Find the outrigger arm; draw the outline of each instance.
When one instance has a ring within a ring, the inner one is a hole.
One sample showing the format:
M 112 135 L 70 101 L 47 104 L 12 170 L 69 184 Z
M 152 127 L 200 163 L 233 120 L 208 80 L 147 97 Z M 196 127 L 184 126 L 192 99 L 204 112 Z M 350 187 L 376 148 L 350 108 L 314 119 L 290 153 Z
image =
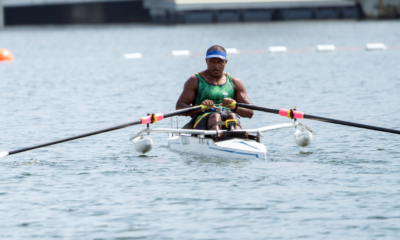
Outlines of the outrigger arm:
M 293 128 L 293 127 L 297 129 L 294 136 L 296 144 L 303 147 L 309 145 L 312 139 L 313 130 L 307 126 L 297 121 L 296 122 L 279 124 L 257 128 L 252 129 L 234 130 L 208 130 L 186 129 L 164 128 L 152 128 L 154 129 L 147 128 L 142 130 L 131 137 L 129 141 L 132 141 L 136 150 L 137 151 L 143 154 L 150 151 L 152 148 L 153 143 L 152 139 L 143 137 L 143 134 L 148 133 L 168 133 L 170 138 L 174 136 L 175 133 L 178 136 L 196 136 L 200 139 L 204 139 L 206 135 L 207 136 L 221 136 L 221 133 L 228 132 L 232 133 L 237 132 L 242 132 L 244 131 L 248 134 L 255 134 L 257 137 L 259 142 L 261 143 L 262 133 L 275 130 L 286 128 Z

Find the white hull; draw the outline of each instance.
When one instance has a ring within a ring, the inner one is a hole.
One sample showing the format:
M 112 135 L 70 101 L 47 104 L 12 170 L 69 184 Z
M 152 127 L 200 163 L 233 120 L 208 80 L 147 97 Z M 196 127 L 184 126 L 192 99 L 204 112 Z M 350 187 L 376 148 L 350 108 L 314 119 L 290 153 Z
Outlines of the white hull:
M 232 139 L 223 141 L 215 142 L 209 138 L 201 138 L 193 137 L 189 135 L 180 135 L 178 136 L 173 136 L 167 139 L 170 149 L 181 152 L 213 157 L 217 157 L 227 159 L 260 159 L 265 160 L 267 150 L 266 146 L 253 140 L 241 139 Z
M 132 136 L 131 139 L 137 151 L 143 154 L 144 153 L 151 150 L 152 143 L 151 139 L 143 138 L 143 133 L 168 133 L 169 137 L 167 141 L 170 149 L 176 151 L 184 153 L 193 154 L 209 157 L 215 157 L 227 159 L 237 159 L 241 160 L 248 159 L 258 159 L 267 160 L 266 156 L 267 150 L 266 146 L 261 143 L 254 140 L 247 139 L 233 138 L 228 140 L 218 141 L 214 142 L 209 136 L 219 136 L 221 132 L 225 132 L 228 130 L 218 130 L 220 131 L 210 130 L 180 129 L 168 128 L 159 128 L 151 129 L 147 128 Z M 286 123 L 252 129 L 248 129 L 240 130 L 239 132 L 245 131 L 252 136 L 256 136 L 261 141 L 264 132 L 285 128 L 290 128 L 294 127 L 298 128 L 294 136 L 296 144 L 303 147 L 309 145 L 312 139 L 312 134 L 313 130 L 301 123 L 296 122 L 294 123 Z M 236 133 L 236 130 L 231 131 Z

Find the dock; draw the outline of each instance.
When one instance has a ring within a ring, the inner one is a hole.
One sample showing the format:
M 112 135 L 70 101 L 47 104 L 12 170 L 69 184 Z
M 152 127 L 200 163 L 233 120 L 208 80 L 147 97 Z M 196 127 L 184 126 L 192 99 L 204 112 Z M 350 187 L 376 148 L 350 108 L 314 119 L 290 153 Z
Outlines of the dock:
M 363 19 L 400 18 L 400 0 L 394 0 L 0 0 L 0 28 L 6 25 L 55 24 L 73 24 L 77 23 L 90 24 L 113 23 L 135 23 L 183 24 L 202 23 L 237 22 L 289 20 L 330 19 Z
M 146 0 L 144 3 L 146 8 L 150 9 L 150 13 L 156 22 L 173 23 L 219 22 L 259 21 L 282 20 L 309 19 L 326 19 L 359 18 L 361 15 L 357 7 L 357 2 L 350 0 L 168 0 Z

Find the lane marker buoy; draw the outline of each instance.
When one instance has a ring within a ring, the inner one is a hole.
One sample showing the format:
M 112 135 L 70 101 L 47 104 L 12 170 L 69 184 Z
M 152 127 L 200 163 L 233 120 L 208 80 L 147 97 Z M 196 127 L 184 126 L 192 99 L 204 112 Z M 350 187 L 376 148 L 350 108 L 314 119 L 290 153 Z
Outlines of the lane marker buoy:
M 271 46 L 273 47 L 269 47 L 269 49 L 268 49 L 270 53 L 286 53 L 287 51 L 287 47 L 283 46 Z
M 14 61 L 14 57 L 12 53 L 8 50 L 3 48 L 0 48 L 0 61 L 6 62 L 10 62 Z
M 228 55 L 229 54 L 239 54 L 240 53 L 238 49 L 234 48 L 227 48 L 225 49 Z
M 295 53 L 330 52 L 336 51 L 339 52 L 364 51 L 372 51 L 395 50 L 400 50 L 400 45 L 396 46 L 387 46 L 382 43 L 370 43 L 363 47 L 337 47 L 334 45 L 318 45 L 312 48 L 288 48 L 284 46 L 272 46 L 268 48 L 268 50 L 263 49 L 255 50 L 242 50 L 240 51 L 236 48 L 226 48 L 226 52 L 229 54 L 239 54 L 243 55 L 254 54 L 282 53 Z M 174 50 L 171 55 L 175 57 L 192 56 L 201 56 L 205 53 L 201 52 L 194 52 L 192 53 L 188 50 Z M 14 59 L 12 55 L 8 50 L 0 48 L 0 61 L 6 61 L 4 55 L 8 59 L 11 55 L 11 61 Z M 124 59 L 140 59 L 144 56 L 140 53 L 129 53 L 124 55 Z M 166 56 L 171 56 L 170 54 Z
M 190 56 L 190 51 L 186 50 L 174 50 L 173 52 L 172 50 L 172 55 L 175 56 Z
M 336 50 L 334 49 L 336 49 L 334 45 L 318 45 L 317 47 L 317 51 L 320 52 L 331 52 Z
M 371 44 L 367 44 L 365 49 L 369 51 L 380 50 L 380 51 L 385 50 L 388 48 L 382 43 L 369 43 Z
M 131 53 L 129 54 L 125 54 L 124 57 L 126 59 L 141 59 L 143 57 L 141 53 Z

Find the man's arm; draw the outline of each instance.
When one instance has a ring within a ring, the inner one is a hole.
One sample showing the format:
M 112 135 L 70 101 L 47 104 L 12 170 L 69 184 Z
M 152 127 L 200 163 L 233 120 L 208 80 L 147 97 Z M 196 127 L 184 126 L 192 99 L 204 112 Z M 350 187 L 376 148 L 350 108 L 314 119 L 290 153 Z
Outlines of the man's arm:
M 239 103 L 253 104 L 252 103 L 250 99 L 247 94 L 247 92 L 245 86 L 241 80 L 239 78 L 232 76 L 232 81 L 234 85 L 235 89 L 235 98 L 234 100 Z M 251 118 L 253 116 L 254 112 L 253 110 L 239 107 L 236 111 L 241 117 Z
M 191 107 L 191 105 L 194 101 L 196 96 L 196 92 L 198 88 L 198 81 L 197 76 L 193 75 L 185 82 L 183 91 L 182 92 L 176 104 L 176 110 Z M 190 116 L 199 112 L 201 112 L 201 110 L 197 111 L 193 111 L 182 115 L 185 116 Z

